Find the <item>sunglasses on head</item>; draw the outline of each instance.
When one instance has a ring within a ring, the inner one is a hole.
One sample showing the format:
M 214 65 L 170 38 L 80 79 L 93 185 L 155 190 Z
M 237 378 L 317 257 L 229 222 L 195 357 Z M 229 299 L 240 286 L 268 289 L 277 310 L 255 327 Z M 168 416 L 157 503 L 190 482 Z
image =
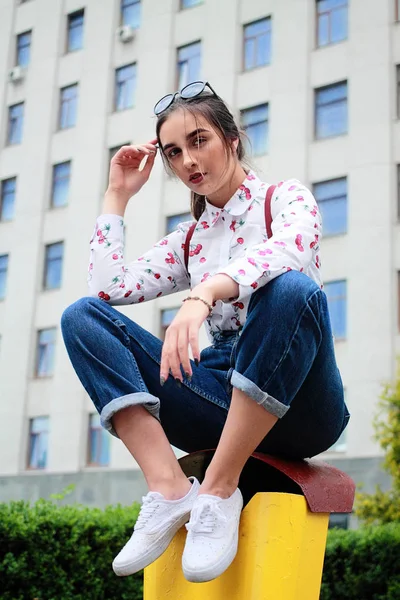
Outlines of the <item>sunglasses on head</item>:
M 154 107 L 154 112 L 157 117 L 168 108 L 174 102 L 176 97 L 178 96 L 183 99 L 191 99 L 201 95 L 204 91 L 207 86 L 216 97 L 217 95 L 216 93 L 208 82 L 199 81 L 195 81 L 184 86 L 181 90 L 174 93 L 170 93 L 163 97 L 158 101 Z

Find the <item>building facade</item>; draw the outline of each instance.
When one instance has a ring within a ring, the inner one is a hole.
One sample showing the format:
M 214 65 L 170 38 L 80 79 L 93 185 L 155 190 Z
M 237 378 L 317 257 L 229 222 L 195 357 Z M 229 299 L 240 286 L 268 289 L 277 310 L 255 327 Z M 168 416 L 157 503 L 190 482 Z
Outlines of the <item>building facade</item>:
M 61 338 L 60 316 L 70 303 L 87 294 L 88 243 L 106 190 L 109 159 L 122 144 L 146 142 L 155 136 L 154 105 L 159 98 L 193 80 L 209 81 L 232 109 L 251 142 L 251 164 L 266 182 L 296 177 L 313 189 L 323 216 L 322 270 L 334 329 L 336 352 L 352 417 L 344 435 L 323 457 L 347 471 L 370 491 L 377 482 L 389 485 L 380 467 L 380 448 L 373 439 L 372 421 L 382 383 L 394 377 L 400 343 L 398 298 L 400 262 L 400 0 L 105 0 L 0 0 L 0 413 L 0 500 L 45 497 L 75 483 L 74 499 L 98 505 L 137 500 L 145 489 L 139 469 L 121 443 L 101 430 L 91 402 L 72 369 Z M 127 261 L 137 257 L 175 226 L 190 210 L 189 191 L 180 183 L 167 177 L 159 156 L 148 183 L 129 203 L 125 220 Z M 180 305 L 181 295 L 174 295 L 144 304 L 119 309 L 160 338 Z

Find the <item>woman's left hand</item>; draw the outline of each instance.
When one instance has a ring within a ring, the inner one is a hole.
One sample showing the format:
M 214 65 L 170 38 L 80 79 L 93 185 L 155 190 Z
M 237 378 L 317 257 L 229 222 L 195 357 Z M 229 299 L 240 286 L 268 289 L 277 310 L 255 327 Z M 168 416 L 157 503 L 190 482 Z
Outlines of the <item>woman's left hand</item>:
M 160 373 L 160 378 L 161 386 L 168 379 L 170 369 L 175 380 L 182 381 L 181 364 L 187 378 L 192 377 L 192 372 L 188 350 L 190 345 L 195 362 L 200 361 L 199 340 L 199 329 L 208 316 L 209 311 L 206 305 L 200 300 L 186 300 L 181 308 L 166 331 L 165 339 L 162 350 Z M 203 298 L 212 305 L 213 301 L 213 296 L 210 290 L 198 286 L 191 291 L 190 296 L 199 296 Z

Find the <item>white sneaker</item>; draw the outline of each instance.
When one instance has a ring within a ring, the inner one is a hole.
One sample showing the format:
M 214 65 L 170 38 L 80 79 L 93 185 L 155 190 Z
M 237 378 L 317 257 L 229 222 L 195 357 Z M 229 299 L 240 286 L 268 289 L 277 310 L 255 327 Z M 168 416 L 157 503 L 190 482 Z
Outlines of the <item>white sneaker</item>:
M 143 499 L 143 503 L 131 537 L 114 560 L 112 566 L 117 576 L 125 576 L 135 573 L 148 566 L 160 556 L 166 549 L 179 529 L 189 520 L 190 513 L 199 490 L 200 485 L 196 477 L 188 477 L 192 484 L 190 491 L 183 498 L 176 500 L 167 500 L 160 492 L 149 492 Z
M 219 576 L 229 567 L 236 555 L 238 544 L 238 531 L 241 512 L 243 505 L 243 497 L 238 487 L 229 499 L 222 499 L 216 496 L 207 494 L 199 494 L 192 510 L 190 520 L 186 526 L 188 533 L 182 559 L 182 567 L 185 578 L 191 582 L 204 582 L 209 581 Z

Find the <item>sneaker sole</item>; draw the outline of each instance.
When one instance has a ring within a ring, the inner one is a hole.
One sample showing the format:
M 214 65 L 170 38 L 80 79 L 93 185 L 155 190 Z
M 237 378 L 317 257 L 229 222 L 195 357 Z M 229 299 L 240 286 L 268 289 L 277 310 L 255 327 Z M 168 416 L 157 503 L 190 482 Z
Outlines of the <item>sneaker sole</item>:
M 186 516 L 183 517 L 168 530 L 163 535 L 161 539 L 157 541 L 157 546 L 151 549 L 138 559 L 117 566 L 114 561 L 112 565 L 114 572 L 117 576 L 126 576 L 131 575 L 147 567 L 161 556 L 168 547 L 176 533 L 177 533 L 190 518 L 190 512 L 188 512 Z
M 226 554 L 216 563 L 215 563 L 209 568 L 201 570 L 199 569 L 191 569 L 184 565 L 184 561 L 182 561 L 182 569 L 186 580 L 193 583 L 201 583 L 213 580 L 221 575 L 230 565 L 233 561 L 237 553 L 238 547 L 238 529 L 237 531 L 231 545 L 228 549 Z

